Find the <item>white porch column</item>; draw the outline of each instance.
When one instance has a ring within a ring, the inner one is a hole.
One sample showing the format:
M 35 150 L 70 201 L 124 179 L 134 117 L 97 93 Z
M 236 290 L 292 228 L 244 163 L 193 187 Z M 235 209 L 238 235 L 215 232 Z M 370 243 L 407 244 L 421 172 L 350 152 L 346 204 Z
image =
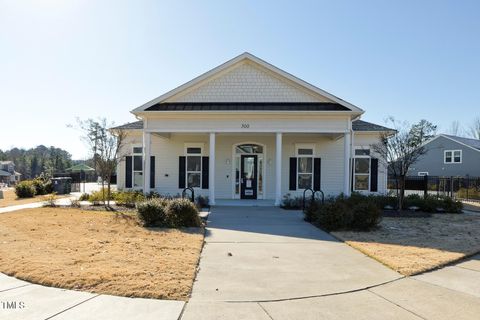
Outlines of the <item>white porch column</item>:
M 351 196 L 350 179 L 351 178 L 350 171 L 351 148 L 351 142 L 350 144 L 351 137 L 351 133 L 347 131 L 344 135 L 344 189 L 343 193 L 347 196 Z
M 151 133 L 149 132 L 143 131 L 143 176 L 144 180 L 143 187 L 143 191 L 145 194 L 150 192 L 150 167 L 151 145 Z
M 210 133 L 209 152 L 209 204 L 211 205 L 215 205 L 215 140 L 216 136 L 215 133 Z
M 275 183 L 275 206 L 280 206 L 282 197 L 281 190 L 282 183 L 281 178 L 282 174 L 282 133 L 276 133 L 276 148 L 275 169 L 276 176 Z

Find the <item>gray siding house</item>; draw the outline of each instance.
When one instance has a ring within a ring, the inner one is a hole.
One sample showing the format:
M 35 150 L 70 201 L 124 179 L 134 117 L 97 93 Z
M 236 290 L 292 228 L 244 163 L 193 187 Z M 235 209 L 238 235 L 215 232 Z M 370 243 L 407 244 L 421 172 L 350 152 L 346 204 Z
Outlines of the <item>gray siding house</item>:
M 424 176 L 424 175 L 445 177 L 456 176 L 463 176 L 480 177 L 480 140 L 454 136 L 444 134 L 440 134 L 433 138 L 424 145 L 428 152 L 421 157 L 422 158 L 409 169 L 409 176 Z

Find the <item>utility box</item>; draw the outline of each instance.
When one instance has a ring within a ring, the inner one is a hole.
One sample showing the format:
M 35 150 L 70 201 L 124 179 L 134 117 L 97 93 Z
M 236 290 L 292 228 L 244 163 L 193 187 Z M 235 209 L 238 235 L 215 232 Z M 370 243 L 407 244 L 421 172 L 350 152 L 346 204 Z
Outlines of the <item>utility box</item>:
M 53 191 L 60 195 L 66 194 L 70 194 L 71 192 L 72 178 L 70 177 L 58 177 L 56 178 L 52 178 L 51 180 L 53 188 Z

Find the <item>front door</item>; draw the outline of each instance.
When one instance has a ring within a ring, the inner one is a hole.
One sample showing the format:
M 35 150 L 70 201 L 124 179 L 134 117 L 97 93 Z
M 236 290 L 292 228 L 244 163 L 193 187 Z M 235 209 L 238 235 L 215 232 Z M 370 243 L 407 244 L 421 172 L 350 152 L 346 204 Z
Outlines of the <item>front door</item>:
M 241 158 L 241 199 L 257 199 L 257 155 L 242 155 Z

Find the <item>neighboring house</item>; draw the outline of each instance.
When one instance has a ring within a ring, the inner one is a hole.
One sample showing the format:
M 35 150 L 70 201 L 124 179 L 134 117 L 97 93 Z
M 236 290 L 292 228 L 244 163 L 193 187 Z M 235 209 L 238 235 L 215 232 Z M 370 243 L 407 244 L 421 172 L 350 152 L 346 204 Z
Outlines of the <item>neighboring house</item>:
M 13 185 L 20 181 L 21 174 L 15 171 L 15 165 L 13 161 L 0 161 L 0 183 L 3 183 L 9 185 Z
M 461 137 L 443 134 L 440 134 L 431 139 L 424 145 L 426 152 L 410 169 L 408 174 L 415 176 L 422 176 L 426 175 L 448 177 L 453 176 L 457 177 L 462 176 L 480 177 L 480 140 Z
M 351 190 L 386 193 L 386 169 L 383 161 L 378 161 L 370 148 L 372 144 L 377 143 L 382 133 L 392 131 L 387 128 L 359 120 L 363 110 L 304 81 L 248 53 L 244 53 L 175 89 L 133 110 L 133 115 L 142 120 L 117 127 L 128 131 L 127 141 L 122 152 L 125 156 L 117 168 L 117 186 L 121 189 L 136 189 L 148 192 L 154 190 L 162 194 L 178 195 L 186 187 L 195 188 L 195 195 L 207 195 L 212 205 L 216 199 L 262 199 L 273 200 L 277 206 L 286 193 L 301 196 L 306 188 L 324 191 L 326 195 L 350 194 Z M 351 159 L 354 169 L 352 174 Z

